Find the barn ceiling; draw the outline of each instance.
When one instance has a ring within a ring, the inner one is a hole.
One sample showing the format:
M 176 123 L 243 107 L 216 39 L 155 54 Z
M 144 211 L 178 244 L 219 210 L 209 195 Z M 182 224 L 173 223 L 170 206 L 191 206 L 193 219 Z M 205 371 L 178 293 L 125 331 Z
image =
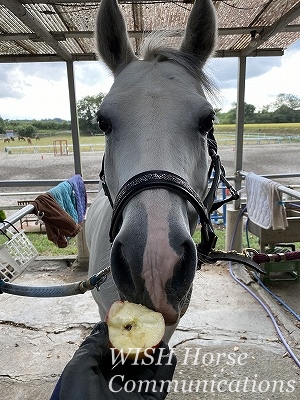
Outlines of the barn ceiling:
M 68 0 L 0 0 L 0 62 L 55 61 L 96 60 L 93 34 L 95 17 L 99 2 Z M 289 46 L 300 38 L 300 0 L 212 0 L 217 12 L 219 24 L 219 38 L 216 56 L 222 57 L 280 55 Z M 131 1 L 119 0 L 120 6 L 126 18 L 128 30 L 133 45 L 137 50 L 143 34 L 156 30 L 167 29 L 169 45 L 175 46 L 179 44 L 193 1 L 189 0 L 137 0 Z

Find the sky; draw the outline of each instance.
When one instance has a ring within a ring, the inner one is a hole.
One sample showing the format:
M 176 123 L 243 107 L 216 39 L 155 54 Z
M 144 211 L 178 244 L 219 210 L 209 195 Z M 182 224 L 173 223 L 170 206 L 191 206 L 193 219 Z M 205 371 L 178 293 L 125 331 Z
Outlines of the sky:
M 34 63 L 0 64 L 0 116 L 4 119 L 47 119 L 58 118 L 70 120 L 70 113 L 67 78 L 66 64 L 62 62 L 52 63 Z M 286 50 L 283 57 L 247 57 L 246 76 L 245 103 L 254 105 L 257 111 L 263 106 L 274 102 L 279 92 L 300 96 L 300 81 L 299 77 L 300 59 L 300 39 Z M 219 99 L 214 106 L 220 108 L 224 111 L 228 111 L 233 105 L 237 98 L 238 58 L 215 58 L 210 60 L 207 66 L 208 73 L 212 76 L 220 91 Z M 88 95 L 95 95 L 101 92 L 106 94 L 113 82 L 113 77 L 101 61 L 91 61 L 89 62 L 74 62 L 76 99 L 78 100 Z

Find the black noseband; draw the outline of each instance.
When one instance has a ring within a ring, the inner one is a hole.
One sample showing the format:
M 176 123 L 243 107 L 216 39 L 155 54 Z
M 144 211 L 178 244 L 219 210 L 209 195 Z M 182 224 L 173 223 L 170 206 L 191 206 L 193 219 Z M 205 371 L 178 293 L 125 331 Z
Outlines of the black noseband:
M 118 232 L 123 210 L 130 200 L 142 191 L 157 188 L 165 189 L 176 193 L 191 203 L 195 209 L 200 218 L 201 224 L 201 241 L 197 246 L 198 253 L 204 256 L 208 255 L 215 246 L 217 238 L 214 232 L 207 210 L 199 196 L 186 180 L 179 176 L 168 171 L 160 170 L 154 170 L 148 171 L 135 175 L 124 184 L 119 191 L 114 202 L 112 200 L 106 183 L 103 169 L 100 175 L 105 193 L 108 197 L 113 208 L 111 224 L 109 235 L 112 244 Z
M 110 232 L 110 240 L 113 241 L 118 232 L 119 222 L 121 218 L 123 210 L 130 200 L 139 193 L 145 190 L 157 188 L 167 189 L 168 190 L 176 193 L 191 203 L 197 212 L 200 218 L 202 224 L 210 224 L 210 220 L 206 209 L 199 196 L 186 180 L 175 174 L 168 171 L 160 170 L 151 170 L 135 175 L 124 184 L 119 191 L 114 202 Z M 210 240 L 208 236 L 206 240 Z

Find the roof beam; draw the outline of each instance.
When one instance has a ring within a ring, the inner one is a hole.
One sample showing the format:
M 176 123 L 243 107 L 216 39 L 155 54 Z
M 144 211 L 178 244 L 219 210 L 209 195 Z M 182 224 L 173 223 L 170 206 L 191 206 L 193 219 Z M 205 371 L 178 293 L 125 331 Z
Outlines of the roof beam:
M 58 4 L 63 3 L 65 4 L 70 3 L 93 3 L 96 1 L 90 0 L 34 0 L 34 4 L 35 3 L 40 4 Z M 161 2 L 162 0 L 134 0 L 134 3 L 138 3 L 155 2 Z M 33 2 L 32 0 L 20 0 L 20 3 L 25 4 L 32 4 Z M 132 0 L 118 0 L 119 3 L 132 3 Z M 172 0 L 164 0 L 164 1 L 168 2 L 172 2 Z
M 242 56 L 246 56 L 250 55 L 252 51 L 255 51 L 257 47 L 261 45 L 273 36 L 278 33 L 288 28 L 288 24 L 296 19 L 300 14 L 300 1 L 298 3 L 278 19 L 272 25 L 268 27 L 264 27 L 260 32 L 254 25 L 252 30 L 256 30 L 259 35 L 256 41 L 256 45 L 253 47 L 249 46 L 242 51 Z
M 44 62 L 62 62 L 66 60 L 59 55 L 51 54 L 32 55 L 28 54 L 20 54 L 18 55 L 1 55 L 0 59 L 0 63 L 11 63 Z M 71 61 L 95 61 L 98 59 L 96 54 L 92 53 L 85 53 L 83 54 L 71 54 Z
M 62 41 L 67 39 L 65 38 L 73 38 L 77 39 L 82 38 L 92 38 L 94 35 L 94 31 L 51 31 L 50 34 L 58 41 Z M 7 41 L 26 40 L 41 41 L 40 37 L 33 33 L 11 33 L 7 34 L 0 34 L 0 41 Z M 252 27 L 241 27 L 239 28 L 219 28 L 218 32 L 220 36 L 225 36 L 239 34 L 249 34 L 254 28 Z M 170 29 L 164 31 L 166 36 L 173 37 L 182 37 L 184 30 L 176 29 Z M 300 24 L 295 24 L 293 25 L 288 25 L 282 29 L 281 28 L 281 32 L 296 32 L 300 31 Z M 139 38 L 146 34 L 149 34 L 153 31 L 129 31 L 128 33 L 130 38 Z M 266 27 L 255 27 L 258 32 L 266 29 Z
M 274 48 L 272 49 L 254 49 L 254 51 L 247 56 L 250 57 L 258 57 L 277 56 L 282 56 L 284 53 L 284 49 L 280 48 Z M 219 58 L 230 57 L 241 57 L 243 51 L 241 50 L 232 50 L 228 49 L 230 50 L 217 50 L 215 56 L 215 57 Z
M 0 63 L 23 63 L 30 62 L 55 62 L 66 61 L 61 56 L 57 55 L 50 54 L 34 55 L 21 54 L 17 55 L 2 55 L 0 58 Z M 283 49 L 258 49 L 249 55 L 251 57 L 281 56 L 285 53 Z M 95 53 L 86 53 L 84 54 L 72 54 L 72 61 L 96 61 L 99 59 Z M 241 57 L 241 51 L 227 50 L 218 50 L 214 56 L 218 58 L 233 57 Z
M 50 32 L 48 32 L 40 22 L 29 13 L 27 11 L 21 3 L 17 0 L 1 0 L 1 4 L 2 4 L 13 13 L 18 18 L 31 30 L 36 33 L 37 37 L 38 37 L 47 44 L 54 49 L 56 53 L 60 56 L 66 61 L 72 61 L 72 56 L 68 51 L 61 47 L 57 40 L 52 36 Z

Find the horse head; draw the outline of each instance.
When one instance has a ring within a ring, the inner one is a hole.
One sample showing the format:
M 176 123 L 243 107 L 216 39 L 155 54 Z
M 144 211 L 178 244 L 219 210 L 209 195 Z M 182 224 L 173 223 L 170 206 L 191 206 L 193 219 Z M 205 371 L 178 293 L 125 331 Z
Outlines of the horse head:
M 116 0 L 102 0 L 97 17 L 96 39 L 100 56 L 113 73 L 115 79 L 97 114 L 99 128 L 105 132 L 106 142 L 104 165 L 105 184 L 115 213 L 111 234 L 111 267 L 113 278 L 122 299 L 142 304 L 163 314 L 167 325 L 175 325 L 188 307 L 197 265 L 197 252 L 192 236 L 199 217 L 189 198 L 180 187 L 182 184 L 203 199 L 207 191 L 208 163 L 207 132 L 211 130 L 214 118 L 213 108 L 205 97 L 204 88 L 209 89 L 209 84 L 202 69 L 215 47 L 217 29 L 215 12 L 211 0 L 196 0 L 189 17 L 180 49 L 157 47 L 153 38 L 146 46 L 142 59 L 138 59 L 130 44 L 124 20 Z

